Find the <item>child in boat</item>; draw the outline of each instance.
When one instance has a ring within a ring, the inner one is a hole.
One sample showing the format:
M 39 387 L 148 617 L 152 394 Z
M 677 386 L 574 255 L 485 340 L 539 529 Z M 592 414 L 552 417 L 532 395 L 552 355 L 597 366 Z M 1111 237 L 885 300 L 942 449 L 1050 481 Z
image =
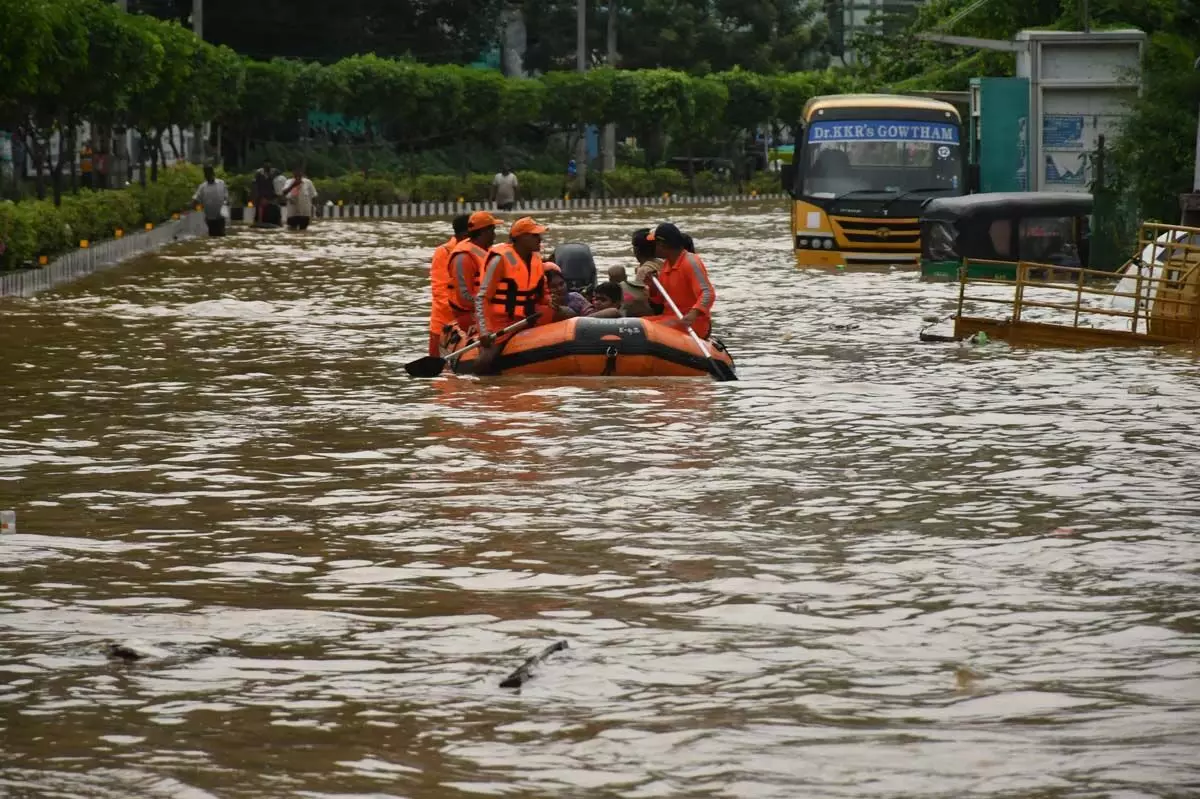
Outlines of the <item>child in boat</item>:
M 623 296 L 622 288 L 618 283 L 610 281 L 596 286 L 593 298 L 593 311 L 588 316 L 596 318 L 618 318 L 622 316 L 621 308 Z

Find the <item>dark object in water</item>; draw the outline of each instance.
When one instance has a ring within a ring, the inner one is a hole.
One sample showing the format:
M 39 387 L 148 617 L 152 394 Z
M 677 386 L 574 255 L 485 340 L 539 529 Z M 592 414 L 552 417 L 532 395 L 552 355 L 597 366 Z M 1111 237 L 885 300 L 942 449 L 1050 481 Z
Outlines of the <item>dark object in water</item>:
M 534 670 L 545 658 L 554 653 L 568 648 L 567 641 L 561 640 L 549 646 L 537 655 L 531 657 L 501 682 L 499 687 L 506 688 L 519 688 L 533 677 Z
M 130 664 L 144 660 L 165 661 L 173 661 L 191 659 L 222 653 L 222 648 L 214 644 L 203 644 L 192 647 L 165 649 L 139 640 L 127 640 L 122 642 L 112 642 L 105 645 L 104 652 L 109 659 Z
M 576 291 L 588 295 L 597 283 L 597 270 L 593 254 L 587 244 L 579 243 L 568 243 L 557 246 L 553 254 L 554 263 L 559 266 L 570 291 Z

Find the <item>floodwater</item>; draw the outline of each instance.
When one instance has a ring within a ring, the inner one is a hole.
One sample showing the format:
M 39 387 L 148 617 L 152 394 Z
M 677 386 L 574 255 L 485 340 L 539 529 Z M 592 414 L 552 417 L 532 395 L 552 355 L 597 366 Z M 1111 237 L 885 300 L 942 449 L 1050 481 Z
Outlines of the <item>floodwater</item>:
M 791 266 L 785 211 L 743 207 L 676 212 L 706 258 L 719 291 L 719 330 L 737 359 L 741 380 L 409 380 L 401 365 L 424 353 L 427 258 L 446 223 L 329 222 L 300 235 L 238 233 L 225 240 L 194 242 L 31 300 L 0 299 L 0 508 L 17 510 L 17 533 L 0 541 L 0 794 L 16 797 L 1055 797 L 1200 796 L 1200 413 L 1200 365 L 1187 355 L 1157 351 L 1066 351 L 917 343 L 921 316 L 950 311 L 955 289 L 902 274 L 801 273 Z M 629 229 L 654 220 L 632 209 L 589 216 L 548 215 L 554 239 L 592 242 L 604 267 L 621 257 Z M 519 693 L 498 685 L 526 657 L 565 639 Z M 111 641 L 144 647 L 150 657 L 130 664 L 105 657 Z

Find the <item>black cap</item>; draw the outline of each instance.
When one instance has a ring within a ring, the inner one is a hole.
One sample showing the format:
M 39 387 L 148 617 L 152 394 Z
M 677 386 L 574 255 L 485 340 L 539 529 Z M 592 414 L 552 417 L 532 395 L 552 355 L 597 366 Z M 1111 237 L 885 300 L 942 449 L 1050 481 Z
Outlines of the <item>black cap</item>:
M 654 241 L 661 241 L 671 247 L 683 249 L 686 243 L 684 235 L 676 225 L 669 223 L 662 223 L 657 226 L 653 232 L 652 237 Z
M 454 235 L 459 237 L 463 237 L 467 235 L 469 228 L 469 224 L 470 214 L 460 214 L 453 218 L 452 224 Z
M 636 248 L 644 248 L 648 243 L 648 237 L 650 233 L 650 228 L 641 228 L 633 232 L 632 239 L 632 245 Z

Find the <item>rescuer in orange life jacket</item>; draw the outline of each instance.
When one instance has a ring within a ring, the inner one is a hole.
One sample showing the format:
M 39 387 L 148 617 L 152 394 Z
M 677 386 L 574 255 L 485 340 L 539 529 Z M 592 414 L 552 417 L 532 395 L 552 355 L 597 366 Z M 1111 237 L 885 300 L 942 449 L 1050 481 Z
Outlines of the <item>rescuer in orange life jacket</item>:
M 432 297 L 430 320 L 429 354 L 435 357 L 439 355 L 439 342 L 446 325 L 455 322 L 455 314 L 450 305 L 450 296 L 453 285 L 451 279 L 449 265 L 454 248 L 467 237 L 469 218 L 468 214 L 460 214 L 453 219 L 453 234 L 450 239 L 436 248 L 433 255 L 430 272 Z
M 471 214 L 468 220 L 466 238 L 460 241 L 452 251 L 449 263 L 450 281 L 449 304 L 458 325 L 464 333 L 468 332 L 475 322 L 476 296 L 479 290 L 479 280 L 488 256 L 488 251 L 495 239 L 495 229 L 502 221 L 484 210 Z
M 646 239 L 654 242 L 656 255 L 664 263 L 657 278 L 683 315 L 683 320 L 678 320 L 656 287 L 648 286 L 650 302 L 665 304 L 667 312 L 660 316 L 648 317 L 653 321 L 663 322 L 671 326 L 685 329 L 691 326 L 701 338 L 707 338 L 711 331 L 711 313 L 717 296 L 703 261 L 689 249 L 690 239 L 673 224 L 663 222 Z
M 495 338 L 496 333 L 518 321 L 539 314 L 541 323 L 553 322 L 553 314 L 550 308 L 546 278 L 540 253 L 542 236 L 548 230 L 529 216 L 514 221 L 509 232 L 510 243 L 494 246 L 487 258 L 475 303 L 475 318 L 482 344 L 475 373 L 487 372 L 500 347 Z

